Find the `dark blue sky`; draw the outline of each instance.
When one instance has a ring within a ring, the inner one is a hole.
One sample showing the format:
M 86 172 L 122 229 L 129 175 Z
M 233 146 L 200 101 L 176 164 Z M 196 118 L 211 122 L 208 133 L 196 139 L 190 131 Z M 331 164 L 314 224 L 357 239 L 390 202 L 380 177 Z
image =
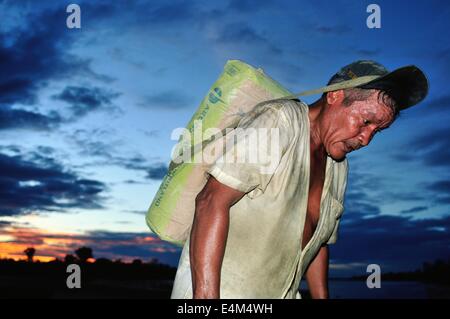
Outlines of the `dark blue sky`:
M 144 215 L 164 175 L 174 142 L 170 137 L 172 130 L 186 125 L 198 105 L 229 59 L 239 59 L 262 69 L 290 90 L 296 92 L 321 86 L 342 66 L 359 59 L 373 59 L 392 69 L 414 63 L 425 71 L 430 81 L 430 94 L 424 102 L 406 112 L 387 130 L 378 135 L 369 147 L 349 155 L 350 174 L 339 241 L 332 248 L 332 275 L 363 274 L 368 263 L 378 263 L 383 271 L 416 269 L 425 261 L 450 257 L 450 141 L 450 95 L 447 87 L 450 80 L 450 6 L 447 1 L 376 1 L 381 8 L 381 29 L 369 29 L 366 25 L 368 1 L 160 1 L 92 1 L 77 1 L 81 8 L 81 30 L 69 29 L 65 25 L 67 1 L 0 1 L 0 251 L 0 255 L 18 257 L 26 246 L 34 245 L 43 259 L 71 252 L 81 244 L 91 245 L 97 257 L 147 260 L 154 257 L 175 265 L 179 250 L 154 238 L 145 226 Z M 311 102 L 318 97 L 309 97 L 304 101 Z

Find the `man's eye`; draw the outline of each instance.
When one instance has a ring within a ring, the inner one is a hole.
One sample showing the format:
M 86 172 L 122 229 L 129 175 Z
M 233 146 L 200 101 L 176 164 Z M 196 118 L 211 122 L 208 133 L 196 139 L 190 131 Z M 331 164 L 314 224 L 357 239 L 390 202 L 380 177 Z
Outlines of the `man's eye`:
M 364 119 L 364 125 L 369 125 L 370 123 L 370 121 L 366 119 Z

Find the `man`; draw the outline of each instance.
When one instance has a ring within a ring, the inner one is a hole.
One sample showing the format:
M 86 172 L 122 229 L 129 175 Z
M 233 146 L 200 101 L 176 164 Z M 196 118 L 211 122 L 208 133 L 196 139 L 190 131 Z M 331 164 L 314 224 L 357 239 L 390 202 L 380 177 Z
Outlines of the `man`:
M 312 298 L 328 298 L 328 245 L 336 241 L 339 222 L 341 217 L 348 170 L 346 154 L 368 145 L 376 133 L 389 127 L 401 111 L 422 101 L 428 92 L 428 82 L 422 71 L 411 65 L 389 73 L 382 65 L 373 61 L 357 61 L 343 68 L 331 78 L 327 87 L 321 89 L 322 97 L 310 106 L 296 99 L 279 99 L 256 105 L 255 110 L 242 119 L 238 127 L 247 128 L 277 128 L 279 135 L 278 147 L 281 155 L 273 172 L 262 172 L 262 164 L 236 162 L 216 161 L 208 171 L 210 175 L 207 183 L 196 199 L 196 209 L 190 239 L 186 242 L 180 260 L 171 298 L 300 298 L 298 290 L 301 279 L 306 279 Z

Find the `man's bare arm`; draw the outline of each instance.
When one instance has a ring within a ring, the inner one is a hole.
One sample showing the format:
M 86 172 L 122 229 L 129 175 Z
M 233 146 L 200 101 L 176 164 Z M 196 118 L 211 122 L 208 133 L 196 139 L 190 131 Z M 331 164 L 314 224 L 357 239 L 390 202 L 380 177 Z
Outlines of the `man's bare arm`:
M 190 240 L 190 258 L 194 299 L 203 298 L 220 298 L 220 275 L 222 262 L 224 254 L 229 224 L 229 208 L 243 197 L 244 193 L 236 190 L 220 183 L 212 175 L 203 189 L 196 197 L 196 206 L 195 213 Z
M 309 290 L 313 299 L 328 299 L 328 268 L 329 264 L 328 249 L 328 245 L 323 245 L 316 256 L 310 264 L 306 272 L 306 278 L 308 285 Z

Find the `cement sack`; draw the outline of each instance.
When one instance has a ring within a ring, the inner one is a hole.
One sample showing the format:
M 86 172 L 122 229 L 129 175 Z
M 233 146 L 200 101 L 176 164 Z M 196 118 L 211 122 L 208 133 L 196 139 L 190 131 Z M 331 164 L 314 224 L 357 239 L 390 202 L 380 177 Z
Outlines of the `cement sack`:
M 223 72 L 211 88 L 185 128 L 193 134 L 198 131 L 199 123 L 202 133 L 209 128 L 216 128 L 223 130 L 236 127 L 241 117 L 259 103 L 264 101 L 292 95 L 291 93 L 264 73 L 261 69 L 257 69 L 241 61 L 231 60 L 226 63 Z M 195 199 L 197 195 L 203 188 L 207 181 L 207 176 L 208 163 L 192 161 L 180 162 L 179 157 L 175 163 L 173 155 L 168 172 L 162 181 L 160 186 L 146 215 L 146 221 L 151 230 L 162 239 L 181 246 L 185 242 L 189 235 L 195 209 Z M 192 147 L 194 142 L 179 139 L 177 155 L 184 154 L 178 151 L 187 144 Z M 207 151 L 208 143 L 206 138 L 203 142 L 201 152 Z M 194 124 L 198 126 L 194 131 Z

